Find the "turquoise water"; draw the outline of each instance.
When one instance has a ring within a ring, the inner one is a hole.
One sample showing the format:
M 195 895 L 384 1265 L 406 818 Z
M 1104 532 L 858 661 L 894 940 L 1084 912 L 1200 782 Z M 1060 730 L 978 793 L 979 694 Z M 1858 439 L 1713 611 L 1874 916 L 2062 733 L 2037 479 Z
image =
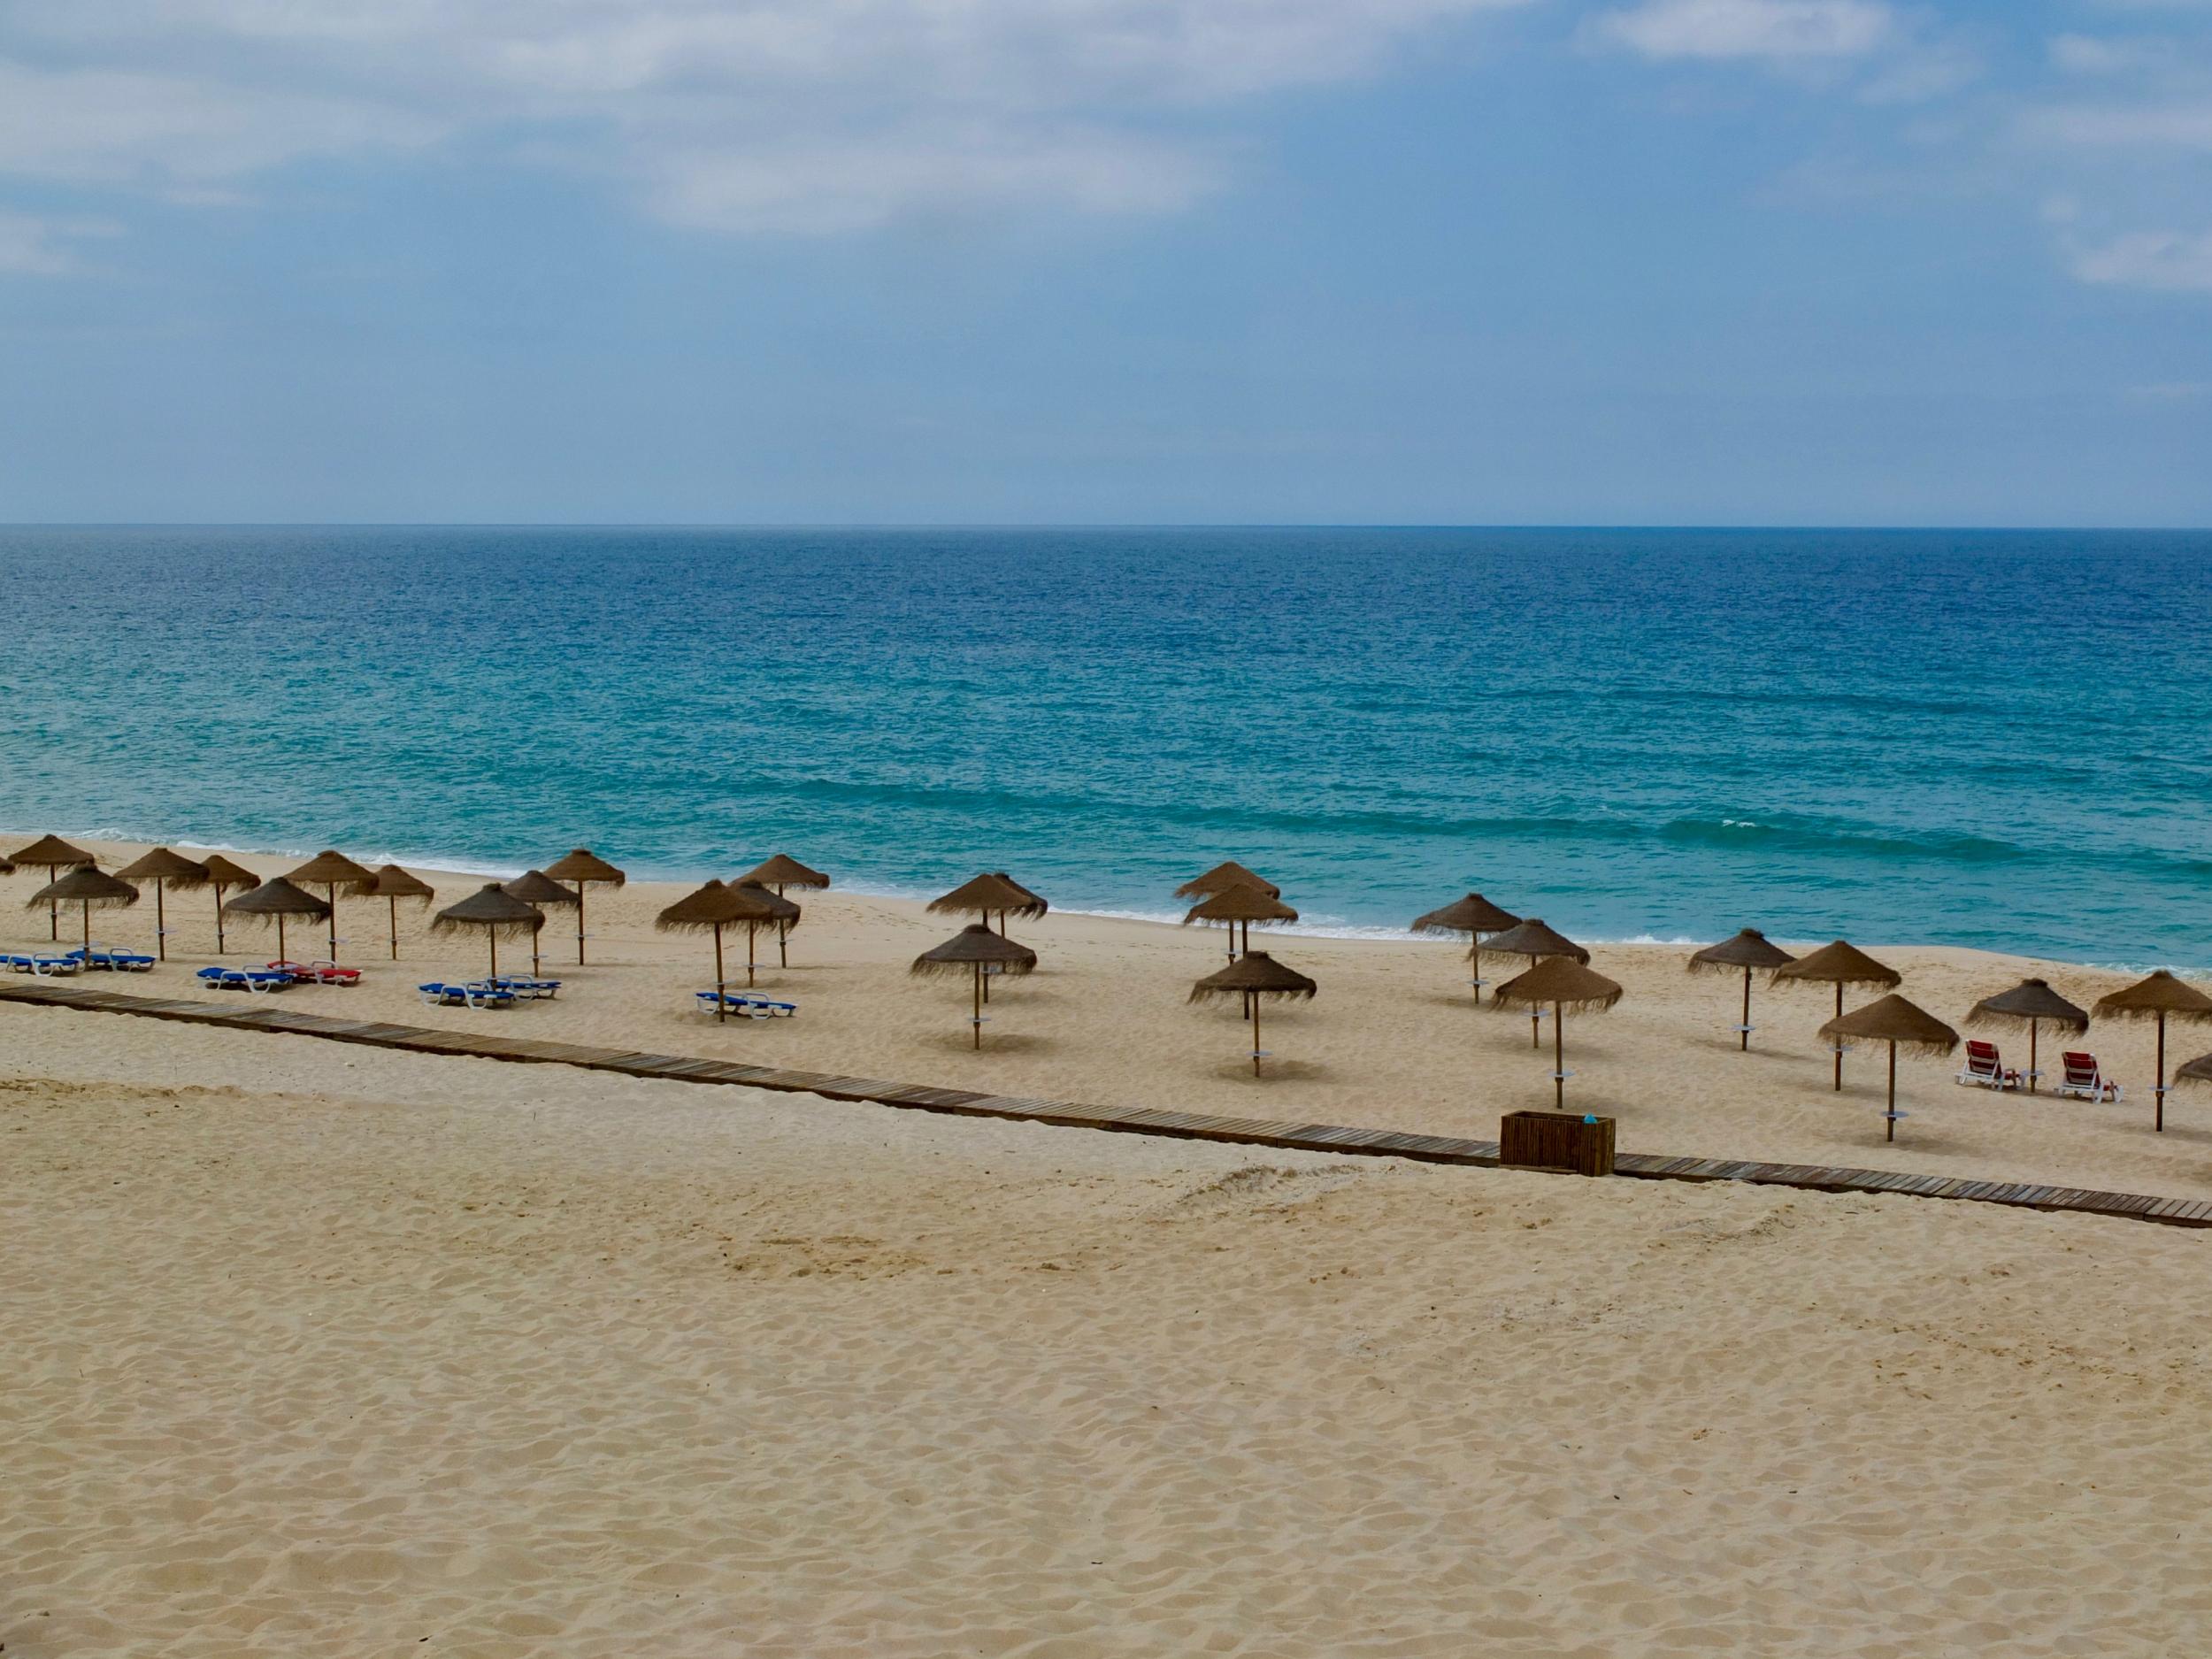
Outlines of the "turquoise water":
M 1262 868 L 1317 926 L 1391 929 L 1469 887 L 1586 939 L 1709 939 L 1751 924 L 1784 937 L 1975 944 L 2085 960 L 2212 967 L 2212 534 L 1376 530 L 64 529 L 0 530 L 0 826 L 357 855 L 512 870 L 585 841 L 642 877 L 725 874 L 785 849 L 862 889 L 933 893 L 984 867 L 1009 869 L 1064 908 L 1169 915 L 1177 881 L 1225 856 Z

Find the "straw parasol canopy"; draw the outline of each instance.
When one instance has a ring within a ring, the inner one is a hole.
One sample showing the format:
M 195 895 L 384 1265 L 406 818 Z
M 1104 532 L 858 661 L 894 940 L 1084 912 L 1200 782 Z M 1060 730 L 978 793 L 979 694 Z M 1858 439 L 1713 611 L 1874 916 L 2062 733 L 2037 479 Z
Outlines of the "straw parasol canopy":
M 182 890 L 207 886 L 210 879 L 205 866 L 165 847 L 156 847 L 117 872 L 120 879 L 134 882 L 152 881 L 157 895 L 157 958 L 165 961 L 165 888 L 172 886 Z
M 83 943 L 86 963 L 88 967 L 91 951 L 90 913 L 95 909 L 123 908 L 135 903 L 140 896 L 138 889 L 129 883 L 89 865 L 76 867 L 42 887 L 27 904 L 26 909 L 35 910 L 43 903 L 55 910 L 64 903 L 77 903 L 83 914 Z
M 976 915 L 987 926 L 994 912 L 1000 918 L 1000 933 L 1003 934 L 1009 917 L 1035 918 L 1044 915 L 1048 908 L 1043 899 L 1002 873 L 985 872 L 926 904 L 929 912 Z M 987 984 L 983 1000 L 988 1001 Z
M 1201 898 L 1209 896 L 1227 887 L 1240 885 L 1256 887 L 1273 896 L 1279 896 L 1280 888 L 1236 861 L 1229 860 L 1217 864 L 1202 874 L 1186 882 L 1176 889 L 1174 896 L 1181 898 Z
M 496 942 L 500 937 L 534 936 L 545 923 L 544 914 L 531 904 L 507 893 L 499 882 L 487 882 L 467 898 L 438 912 L 431 924 L 434 933 L 449 933 L 480 928 L 486 934 L 489 951 L 489 975 L 497 978 Z
M 832 878 L 779 852 L 738 879 L 738 885 L 754 885 L 772 890 L 780 899 L 787 888 L 820 890 L 829 888 Z M 787 966 L 788 925 L 779 926 L 778 935 L 780 966 Z
M 764 885 L 745 878 L 731 885 L 733 890 L 767 910 L 769 918 L 777 926 L 780 935 L 797 926 L 804 912 L 798 903 L 771 890 Z
M 2037 1054 L 2039 1024 L 2051 1023 L 2080 1033 L 2088 1029 L 2090 1014 L 2058 994 L 2042 979 L 2032 977 L 2008 991 L 1983 999 L 1968 1013 L 1968 1024 L 1981 1025 L 2001 1024 L 2026 1025 L 2031 1037 L 2030 1066 L 2026 1074 L 2031 1092 L 2036 1092 L 2039 1077 Z
M 2155 1109 L 2154 1127 L 2162 1132 L 2163 1100 L 2167 1092 L 2164 1064 L 2166 1025 L 2169 1018 L 2197 1024 L 2212 1019 L 2212 999 L 2164 970 L 2159 970 L 2135 984 L 2101 998 L 2094 1008 L 2095 1016 L 2157 1021 Z
M 1255 1077 L 1261 1076 L 1261 1063 L 1267 1056 L 1261 1047 L 1260 1004 L 1263 998 L 1310 1000 L 1317 994 L 1317 981 L 1276 961 L 1269 952 L 1248 950 L 1226 967 L 1196 981 L 1187 1001 L 1194 1003 L 1218 997 L 1240 996 L 1252 1029 L 1252 1062 Z
M 332 906 L 297 887 L 284 877 L 265 879 L 244 894 L 220 905 L 221 916 L 242 917 L 264 922 L 273 921 L 278 933 L 278 960 L 288 960 L 285 941 L 286 918 L 296 916 L 327 920 Z
M 376 869 L 373 885 L 363 890 L 365 895 L 387 897 L 391 960 L 397 961 L 396 904 L 402 900 L 426 903 L 434 898 L 436 890 L 433 887 L 397 864 L 388 864 Z
M 2208 1054 L 2188 1062 L 2178 1067 L 2174 1074 L 2174 1083 L 2178 1084 L 2185 1082 L 2212 1084 L 2212 1054 Z
M 503 890 L 542 911 L 549 905 L 563 906 L 581 905 L 577 892 L 553 880 L 542 872 L 532 869 L 523 876 L 503 884 Z M 540 933 L 532 934 L 532 976 L 536 979 L 541 970 L 539 948 Z
M 1540 1011 L 1546 1003 L 1552 1007 L 1555 1023 L 1555 1108 L 1563 1110 L 1563 1084 L 1569 1075 L 1563 1065 L 1563 1028 L 1565 1014 L 1604 1011 L 1613 1007 L 1623 995 L 1623 987 L 1569 956 L 1548 956 L 1496 989 L 1493 998 L 1493 1008 L 1509 1008 L 1518 1005 Z
M 1818 1034 L 1838 1047 L 1851 1038 L 1887 1042 L 1889 1048 L 1886 1141 L 1894 1141 L 1895 1125 L 1901 1116 L 1896 1110 L 1896 1058 L 1899 1048 L 1930 1056 L 1947 1055 L 1955 1048 L 1961 1038 L 1955 1030 L 1902 996 L 1894 994 L 1824 1023 Z
M 1901 982 L 1901 975 L 1840 939 L 1775 970 L 1770 982 L 1799 981 L 1834 985 L 1836 1018 L 1842 1018 L 1845 987 L 1863 985 L 1891 988 Z M 1843 1055 L 1848 1045 L 1839 1040 L 1834 1045 L 1832 1092 L 1841 1092 Z
M 664 932 L 711 932 L 714 939 L 718 1022 L 726 1018 L 726 1011 L 720 995 L 726 987 L 722 933 L 725 927 L 745 926 L 749 941 L 749 985 L 753 982 L 752 941 L 759 927 L 774 923 L 774 911 L 763 899 L 772 901 L 773 895 L 710 879 L 697 889 L 661 911 L 656 919 L 656 928 Z
M 1586 965 L 1590 960 L 1590 953 L 1538 918 L 1529 918 L 1485 940 L 1469 952 L 1472 961 L 1476 948 L 1528 958 L 1532 962 L 1563 956 Z M 1532 1048 L 1540 1048 L 1541 1005 L 1531 1005 Z
M 219 853 L 211 856 L 203 864 L 207 884 L 212 888 L 215 903 L 215 925 L 218 955 L 224 954 L 226 947 L 223 909 L 225 890 L 233 887 L 250 889 L 259 884 L 260 877 L 251 871 Z
M 1479 1004 L 1482 984 L 1479 964 L 1480 935 L 1504 931 L 1517 925 L 1519 918 L 1471 890 L 1455 902 L 1422 915 L 1409 925 L 1409 932 L 1434 936 L 1464 937 L 1471 942 L 1471 982 L 1475 1002 Z
M 965 926 L 961 933 L 915 958 L 909 972 L 917 975 L 969 973 L 972 980 L 972 1047 L 979 1049 L 985 977 L 987 972 L 1026 974 L 1037 966 L 1036 953 L 978 922 Z
M 1249 928 L 1256 923 L 1263 926 L 1297 922 L 1300 914 L 1269 889 L 1239 883 L 1221 889 L 1190 908 L 1182 924 L 1222 925 L 1230 929 L 1230 959 L 1235 960 L 1238 950 L 1237 929 L 1241 926 L 1244 949 L 1248 951 Z
M 326 849 L 304 864 L 287 873 L 287 879 L 297 885 L 322 887 L 330 904 L 328 949 L 331 963 L 338 961 L 337 902 L 340 890 L 357 894 L 365 892 L 375 884 L 375 872 L 335 851 Z
M 1687 962 L 1692 972 L 1742 972 L 1742 1016 L 1739 1026 L 1740 1051 L 1747 1051 L 1748 1036 L 1754 1028 L 1750 1022 L 1752 977 L 1755 971 L 1778 969 L 1795 960 L 1790 954 L 1770 942 L 1761 931 L 1746 927 L 1729 939 L 1694 953 Z
M 96 856 L 53 835 L 47 835 L 9 856 L 13 867 L 44 870 L 50 882 L 63 871 L 97 864 Z M 50 907 L 50 939 L 58 941 L 58 903 Z
M 595 884 L 620 887 L 626 883 L 626 872 L 584 848 L 577 848 L 546 867 L 543 873 L 556 880 L 570 883 L 575 889 L 577 902 L 577 960 L 579 966 L 585 963 L 585 887 Z

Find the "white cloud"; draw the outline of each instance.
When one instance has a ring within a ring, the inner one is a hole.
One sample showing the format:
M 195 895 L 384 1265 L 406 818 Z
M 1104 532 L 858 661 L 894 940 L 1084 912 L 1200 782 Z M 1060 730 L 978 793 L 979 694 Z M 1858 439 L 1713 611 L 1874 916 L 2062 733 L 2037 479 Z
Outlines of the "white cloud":
M 2072 262 L 2076 276 L 2089 283 L 2180 292 L 2212 292 L 2212 233 L 2195 235 L 2167 232 L 2145 232 L 2124 235 L 2098 247 L 2077 250 Z
M 73 274 L 82 267 L 73 242 L 88 237 L 104 237 L 118 234 L 118 227 L 107 221 L 88 219 L 42 217 L 0 210 L 0 273 L 49 276 Z
M 2031 137 L 2066 146 L 2088 149 L 2150 148 L 2154 149 L 2212 150 L 2212 102 L 2199 104 L 2153 104 L 2055 106 L 2030 112 L 2025 127 Z
M 1598 36 L 1652 58 L 1803 60 L 1862 58 L 1884 47 L 1893 40 L 1897 26 L 1893 12 L 1878 0 L 1647 0 L 1642 6 L 1601 15 L 1594 26 Z
M 98 6 L 0 0 L 0 39 L 19 42 L 16 63 L 0 62 L 0 174 L 188 192 L 220 188 L 306 157 L 368 154 L 465 138 L 624 181 L 654 211 L 687 226 L 830 233 L 902 217 L 1039 204 L 1113 213 L 1170 210 L 1211 187 L 1223 170 L 1208 119 L 1239 99 L 1366 76 L 1438 27 L 1520 0 L 108 0 Z

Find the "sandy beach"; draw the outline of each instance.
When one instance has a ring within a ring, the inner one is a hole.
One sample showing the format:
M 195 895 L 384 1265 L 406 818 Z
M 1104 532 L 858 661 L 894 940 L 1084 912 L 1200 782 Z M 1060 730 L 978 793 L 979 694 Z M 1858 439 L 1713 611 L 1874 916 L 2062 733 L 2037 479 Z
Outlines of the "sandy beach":
M 800 1005 L 795 1018 L 718 1024 L 696 1012 L 691 993 L 713 982 L 709 940 L 654 932 L 652 918 L 687 888 L 638 882 L 589 892 L 588 966 L 576 967 L 573 912 L 554 911 L 541 940 L 547 972 L 565 981 L 559 999 L 499 1011 L 424 1008 L 415 987 L 430 979 L 483 975 L 482 938 L 431 935 L 426 909 L 401 906 L 401 961 L 388 961 L 384 904 L 341 899 L 341 956 L 365 971 L 358 987 L 299 987 L 280 995 L 289 1008 L 1052 1098 L 1494 1138 L 1502 1111 L 1550 1105 L 1551 1038 L 1533 1050 L 1526 1017 L 1471 1005 L 1463 950 L 1447 941 L 1274 937 L 1269 949 L 1318 981 L 1317 999 L 1265 1010 L 1266 1075 L 1255 1079 L 1236 1005 L 1187 1006 L 1191 983 L 1223 963 L 1222 931 L 1056 913 L 1010 930 L 1041 954 L 1039 972 L 995 989 L 982 1052 L 972 1052 L 967 983 L 910 976 L 912 957 L 956 931 L 962 918 L 925 914 L 918 903 L 828 892 L 795 895 L 806 911 L 783 969 L 764 937 L 758 988 Z M 2192 1197 L 2212 1195 L 2212 1089 L 2183 1090 L 2170 1098 L 2165 1132 L 2153 1132 L 2151 1027 L 2101 1020 L 2086 1041 L 2128 1094 L 2114 1105 L 1956 1087 L 1957 1062 L 1900 1057 L 1900 1138 L 1883 1141 L 1884 1050 L 1855 1050 L 1837 1095 L 1817 1028 L 1834 1011 L 1832 987 L 1755 987 L 1753 1050 L 1737 1051 L 1740 980 L 1687 973 L 1679 946 L 1596 946 L 1594 966 L 1626 987 L 1616 1010 L 1569 1019 L 1570 1106 L 1617 1117 L 1623 1151 L 1895 1169 Z M 1896 948 L 1855 941 L 1904 974 L 1901 993 L 1956 1026 L 1980 997 L 2041 974 L 2083 1007 L 2134 977 L 1960 949 Z M 147 995 L 204 995 L 190 971 L 215 960 L 211 894 L 177 894 L 168 905 L 171 964 L 145 976 L 85 975 L 75 982 Z M 43 942 L 47 919 L 21 908 L 38 881 L 21 872 L 1 887 L 0 944 Z M 154 921 L 150 894 L 134 909 L 95 914 L 96 939 L 150 948 Z M 276 954 L 273 932 L 234 926 L 229 962 L 265 962 Z M 2212 1048 L 2212 1027 L 2172 1027 L 2168 1065 Z M 483 879 L 423 870 L 444 905 L 466 895 Z M 321 933 L 315 925 L 288 930 L 295 955 L 321 955 Z M 2026 1066 L 2026 1033 L 1998 1033 L 2006 1061 Z M 303 859 L 240 855 L 249 867 L 276 874 Z M 2055 1073 L 2061 1037 L 2045 1032 L 2040 1062 Z M 165 1042 L 166 1033 L 116 1032 L 117 1043 Z M 743 984 L 744 939 L 729 940 L 735 982 Z M 87 843 L 117 863 L 142 847 Z M 502 964 L 526 969 L 527 951 L 506 943 Z M 1486 964 L 1494 982 L 1517 964 Z M 1847 1008 L 1878 994 L 1851 990 Z
M 59 1010 L 0 1006 L 6 1431 L 0 1437 L 0 1639 L 10 1659 L 127 1655 L 2169 1655 L 2190 1650 L 2212 1612 L 2202 1503 L 2212 1409 L 2202 1233 L 1917 1200 L 1608 1182 L 1278 1155 L 372 1049 Z

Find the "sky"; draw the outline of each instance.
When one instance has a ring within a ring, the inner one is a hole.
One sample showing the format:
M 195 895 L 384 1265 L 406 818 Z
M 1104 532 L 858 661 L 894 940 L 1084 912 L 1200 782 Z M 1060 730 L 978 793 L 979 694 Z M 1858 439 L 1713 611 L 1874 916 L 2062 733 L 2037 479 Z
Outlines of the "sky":
M 2212 525 L 2212 0 L 0 0 L 0 521 Z

